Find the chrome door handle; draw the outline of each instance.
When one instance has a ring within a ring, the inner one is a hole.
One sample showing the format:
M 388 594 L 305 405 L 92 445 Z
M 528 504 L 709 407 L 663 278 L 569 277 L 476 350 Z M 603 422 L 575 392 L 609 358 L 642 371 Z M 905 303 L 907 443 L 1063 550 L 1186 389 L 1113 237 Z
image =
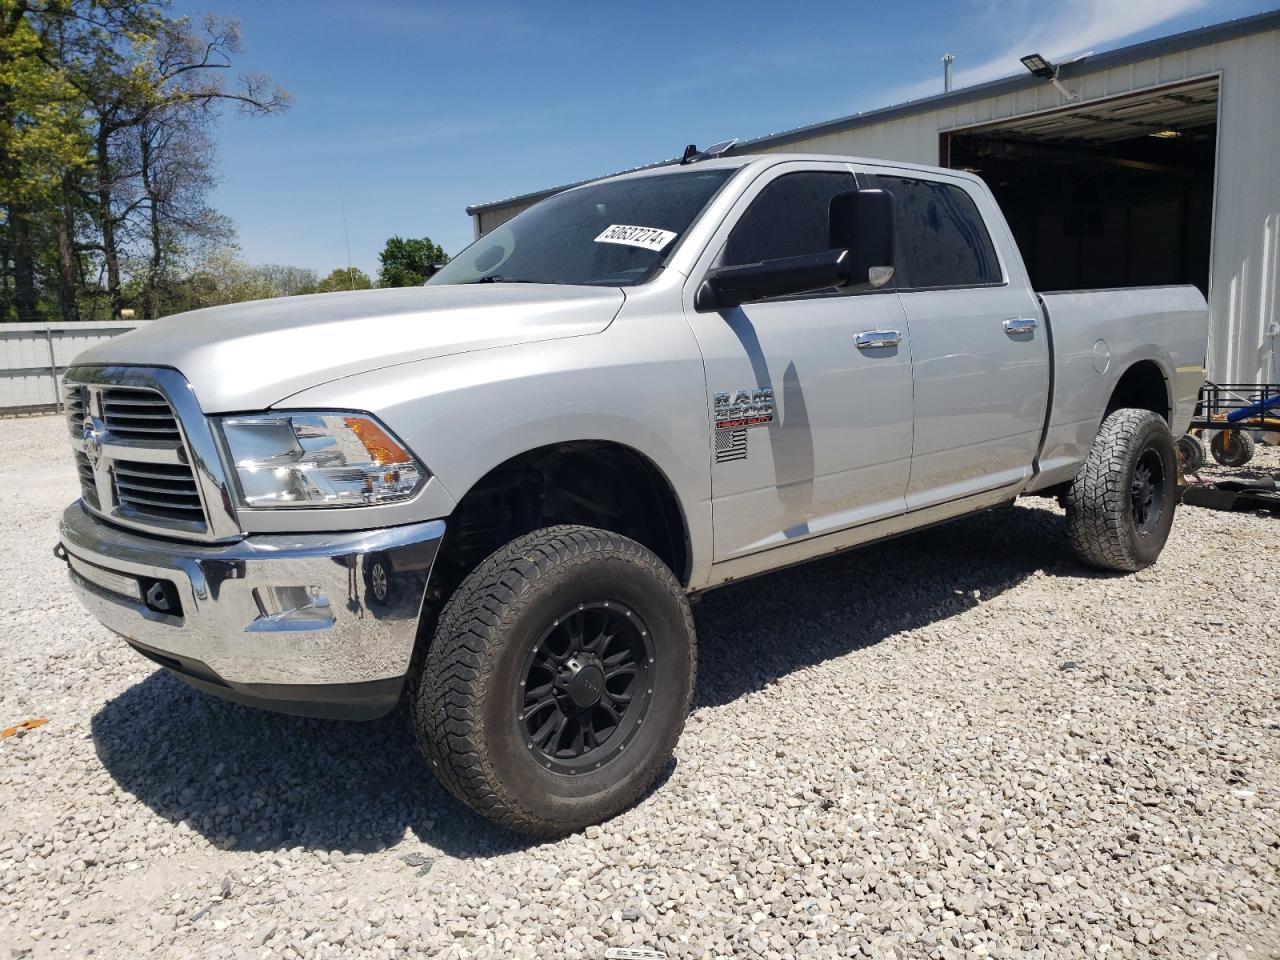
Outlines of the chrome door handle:
M 1003 321 L 1003 327 L 1006 333 L 1019 333 L 1030 332 L 1038 327 L 1038 319 L 1029 317 L 1027 318 L 1011 318 Z
M 901 335 L 899 331 L 891 330 L 872 330 L 858 333 L 855 338 L 855 344 L 858 349 L 863 350 L 897 346 L 901 340 Z

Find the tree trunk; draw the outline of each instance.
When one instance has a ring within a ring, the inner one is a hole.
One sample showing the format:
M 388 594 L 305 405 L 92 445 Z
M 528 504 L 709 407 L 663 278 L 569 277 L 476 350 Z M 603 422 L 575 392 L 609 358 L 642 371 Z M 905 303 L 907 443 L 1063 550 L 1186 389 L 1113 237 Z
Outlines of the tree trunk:
M 59 259 L 59 298 L 62 320 L 71 322 L 80 320 L 77 295 L 78 289 L 78 266 L 75 248 L 75 212 L 72 198 L 74 186 L 70 174 L 62 177 L 62 208 L 57 230 L 57 239 Z
M 148 134 L 148 126 L 144 123 L 140 128 L 140 171 L 145 194 L 148 198 L 149 216 L 149 237 L 151 248 L 145 298 L 149 317 L 156 320 L 160 314 L 160 289 L 163 248 L 162 220 L 159 199 L 151 175 L 151 145 Z
M 100 120 L 96 143 L 97 191 L 99 227 L 101 233 L 107 277 L 107 284 L 111 307 L 111 319 L 117 319 L 123 306 L 119 260 L 115 237 L 112 204 L 112 187 L 108 125 Z
M 8 228 L 0 232 L 0 324 L 12 320 L 11 311 L 13 304 L 13 276 L 10 268 L 11 256 L 11 232 Z M 12 217 L 7 206 L 3 208 L 6 223 L 11 223 Z
M 34 322 L 38 320 L 38 304 L 35 277 L 35 256 L 32 247 L 30 224 L 24 211 L 14 208 L 9 210 L 14 271 L 14 304 L 19 322 Z

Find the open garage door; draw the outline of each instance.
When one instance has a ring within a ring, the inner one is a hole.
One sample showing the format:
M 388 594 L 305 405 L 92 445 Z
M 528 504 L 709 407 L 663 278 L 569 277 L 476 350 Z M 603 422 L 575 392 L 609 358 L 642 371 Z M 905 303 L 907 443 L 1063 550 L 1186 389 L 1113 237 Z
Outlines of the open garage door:
M 1156 284 L 1196 284 L 1207 296 L 1217 133 L 1218 82 L 1216 78 L 1144 90 L 1138 93 L 941 134 L 942 165 L 978 173 L 989 185 L 1009 221 L 1037 290 L 1093 289 Z

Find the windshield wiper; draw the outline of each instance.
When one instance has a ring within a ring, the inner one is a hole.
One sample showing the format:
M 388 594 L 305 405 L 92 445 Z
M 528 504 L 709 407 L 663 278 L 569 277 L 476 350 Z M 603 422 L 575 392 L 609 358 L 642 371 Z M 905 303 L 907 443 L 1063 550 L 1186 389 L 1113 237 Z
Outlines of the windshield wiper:
M 468 281 L 468 283 L 537 283 L 542 281 L 518 278 L 510 278 L 499 275 L 487 275 L 472 281 Z

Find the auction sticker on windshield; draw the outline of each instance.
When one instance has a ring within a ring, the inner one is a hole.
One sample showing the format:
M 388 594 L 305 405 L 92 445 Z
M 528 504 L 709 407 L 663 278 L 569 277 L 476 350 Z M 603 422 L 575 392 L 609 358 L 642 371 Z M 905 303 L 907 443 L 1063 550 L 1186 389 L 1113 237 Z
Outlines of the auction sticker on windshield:
M 671 242 L 678 234 L 662 229 L 628 225 L 611 225 L 595 238 L 596 243 L 612 243 L 639 247 L 650 250 L 659 251 Z

